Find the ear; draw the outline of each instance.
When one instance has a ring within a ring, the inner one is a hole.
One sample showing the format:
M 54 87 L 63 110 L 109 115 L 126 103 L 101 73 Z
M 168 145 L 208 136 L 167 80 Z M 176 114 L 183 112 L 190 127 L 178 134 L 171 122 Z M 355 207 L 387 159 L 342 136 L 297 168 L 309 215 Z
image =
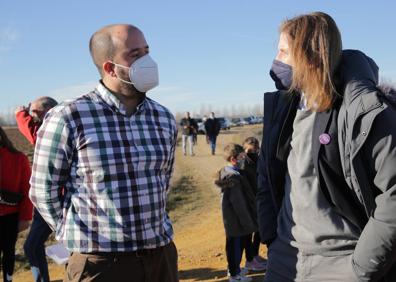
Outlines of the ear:
M 102 68 L 105 75 L 106 74 L 112 77 L 116 77 L 117 76 L 115 72 L 115 67 L 114 63 L 110 62 L 111 61 L 107 61 L 102 64 Z
M 230 163 L 233 164 L 233 165 L 237 163 L 237 158 L 233 157 L 230 158 Z

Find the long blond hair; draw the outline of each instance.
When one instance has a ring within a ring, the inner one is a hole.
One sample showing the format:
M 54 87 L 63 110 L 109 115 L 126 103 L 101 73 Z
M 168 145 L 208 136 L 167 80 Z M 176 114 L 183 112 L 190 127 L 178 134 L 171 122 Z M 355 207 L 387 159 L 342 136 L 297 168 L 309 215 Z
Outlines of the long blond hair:
M 307 106 L 312 110 L 320 112 L 330 109 L 335 99 L 337 93 L 334 81 L 335 79 L 335 73 L 341 58 L 342 50 L 342 45 L 341 36 L 335 21 L 328 15 L 322 12 L 315 12 L 309 14 L 298 16 L 283 22 L 280 28 L 280 32 L 286 34 L 289 42 L 289 46 L 293 60 L 293 81 L 290 90 L 302 90 L 307 100 Z

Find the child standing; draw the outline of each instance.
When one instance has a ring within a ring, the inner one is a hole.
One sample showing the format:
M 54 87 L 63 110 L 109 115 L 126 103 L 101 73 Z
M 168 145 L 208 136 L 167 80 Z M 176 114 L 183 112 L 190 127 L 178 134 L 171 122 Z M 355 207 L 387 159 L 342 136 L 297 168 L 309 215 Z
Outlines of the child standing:
M 224 156 L 228 164 L 219 171 L 218 179 L 214 183 L 221 188 L 221 198 L 223 222 L 226 235 L 226 254 L 230 276 L 229 281 L 251 281 L 251 277 L 246 277 L 241 271 L 240 264 L 245 243 L 245 236 L 257 231 L 257 223 L 253 216 L 248 204 L 244 191 L 245 189 L 240 171 L 245 158 L 242 146 L 231 143 L 224 148 Z
M 253 194 L 254 200 L 251 208 L 254 214 L 254 218 L 257 219 L 256 199 L 257 189 L 257 165 L 259 148 L 259 141 L 254 137 L 247 137 L 243 143 L 243 148 L 246 155 L 243 169 L 242 173 L 244 180 L 248 182 L 251 189 L 251 193 Z M 266 261 L 263 257 L 259 256 L 260 237 L 257 231 L 252 234 L 246 235 L 245 250 L 246 260 L 245 269 L 253 271 L 261 271 L 266 269 Z

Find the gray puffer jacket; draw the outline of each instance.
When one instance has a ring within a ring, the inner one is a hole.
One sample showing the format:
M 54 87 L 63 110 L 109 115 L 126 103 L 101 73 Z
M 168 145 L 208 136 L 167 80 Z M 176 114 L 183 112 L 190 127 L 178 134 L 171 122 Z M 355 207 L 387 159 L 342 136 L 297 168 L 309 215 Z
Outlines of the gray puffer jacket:
M 343 103 L 338 116 L 338 137 L 342 166 L 345 178 L 349 186 L 356 194 L 364 208 L 369 219 L 360 237 L 353 255 L 353 263 L 355 271 L 361 281 L 379 281 L 382 277 L 386 281 L 396 281 L 396 95 L 396 91 L 390 88 L 380 89 L 376 86 L 378 82 L 378 68 L 372 60 L 361 52 L 354 50 L 345 50 L 343 54 L 342 67 L 341 71 L 345 86 Z
M 220 170 L 218 174 L 218 178 L 215 183 L 221 190 L 222 196 L 221 200 L 222 208 L 223 221 L 226 234 L 227 237 L 237 237 L 247 235 L 257 231 L 257 223 L 256 216 L 251 206 L 255 203 L 249 204 L 250 201 L 247 194 L 246 188 L 243 183 L 243 179 L 239 172 L 228 166 Z
M 350 202 L 351 206 L 357 205 L 357 209 L 345 208 L 349 212 L 354 212 L 354 217 L 360 217 L 362 231 L 353 255 L 353 262 L 354 269 L 360 281 L 377 281 L 396 282 L 396 276 L 396 91 L 390 88 L 384 89 L 378 88 L 378 68 L 374 62 L 360 51 L 352 50 L 344 50 L 340 67 L 340 84 L 344 87 L 339 90 L 343 97 L 342 104 L 339 110 L 337 119 L 338 145 L 343 175 L 357 202 Z M 264 119 L 262 150 L 258 164 L 258 188 L 257 199 L 259 228 L 262 242 L 269 244 L 277 237 L 277 219 L 284 193 L 284 181 L 287 168 L 285 158 L 285 150 L 292 134 L 288 131 L 284 132 L 285 124 L 290 123 L 289 116 L 298 103 L 296 96 L 284 91 L 278 91 L 265 94 L 264 110 L 265 114 Z M 349 203 L 345 198 L 342 205 Z

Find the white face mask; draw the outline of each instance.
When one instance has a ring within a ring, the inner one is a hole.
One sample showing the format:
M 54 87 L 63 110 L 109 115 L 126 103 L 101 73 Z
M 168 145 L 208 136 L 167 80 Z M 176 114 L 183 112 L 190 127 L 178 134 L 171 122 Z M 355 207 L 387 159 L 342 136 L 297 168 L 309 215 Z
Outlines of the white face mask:
M 141 92 L 146 92 L 158 86 L 159 82 L 158 67 L 155 61 L 147 54 L 140 58 L 135 61 L 130 67 L 128 67 L 114 63 L 113 64 L 119 67 L 125 68 L 129 68 L 129 74 L 130 82 L 117 77 L 119 80 L 125 83 L 134 85 L 137 90 Z

